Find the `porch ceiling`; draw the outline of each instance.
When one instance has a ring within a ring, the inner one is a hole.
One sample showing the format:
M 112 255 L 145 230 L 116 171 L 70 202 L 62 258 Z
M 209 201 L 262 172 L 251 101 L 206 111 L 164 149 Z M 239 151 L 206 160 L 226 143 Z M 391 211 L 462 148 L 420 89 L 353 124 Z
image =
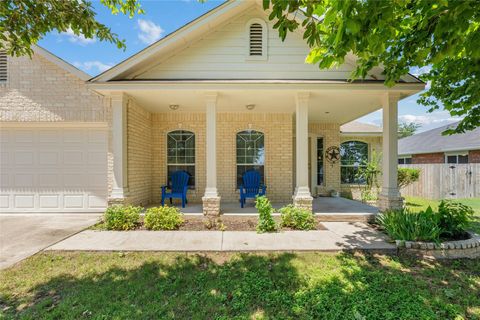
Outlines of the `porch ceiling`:
M 382 95 L 378 93 L 366 92 L 346 92 L 324 91 L 320 92 L 310 91 L 309 120 L 323 122 L 346 123 L 380 108 Z M 224 90 L 218 92 L 217 108 L 218 112 L 286 113 L 295 113 L 295 93 L 298 91 L 286 90 Z M 204 91 L 154 90 L 126 90 L 125 93 L 134 99 L 147 110 L 154 113 L 169 112 L 205 112 L 205 104 Z M 179 105 L 179 109 L 175 111 L 170 110 L 169 105 Z M 245 108 L 250 104 L 254 104 L 255 108 L 250 111 Z

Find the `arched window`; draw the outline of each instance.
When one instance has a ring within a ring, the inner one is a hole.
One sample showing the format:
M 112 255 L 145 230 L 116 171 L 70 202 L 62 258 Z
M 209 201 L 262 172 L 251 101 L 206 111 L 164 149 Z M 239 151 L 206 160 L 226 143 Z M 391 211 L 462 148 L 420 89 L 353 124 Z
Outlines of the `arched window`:
M 264 134 L 261 132 L 253 130 L 246 130 L 246 131 L 237 132 L 236 139 L 237 174 L 237 187 L 239 187 L 242 183 L 243 174 L 247 171 L 251 170 L 255 170 L 259 172 L 263 183 L 265 183 L 264 176 L 265 153 L 264 142 Z
M 181 171 L 186 171 L 190 176 L 189 185 L 192 189 L 195 185 L 195 135 L 193 132 L 182 130 L 178 130 L 167 133 L 167 183 L 170 184 L 172 172 Z
M 251 19 L 247 24 L 247 30 L 248 46 L 247 55 L 249 60 L 262 60 L 266 59 L 267 55 L 267 40 L 268 42 L 267 33 L 267 25 L 263 20 L 259 19 Z
M 348 141 L 341 144 L 340 148 L 341 164 L 341 184 L 365 184 L 365 181 L 359 179 L 357 175 L 359 171 L 359 168 L 365 167 L 366 163 L 367 163 L 369 158 L 368 151 L 368 144 L 360 141 Z

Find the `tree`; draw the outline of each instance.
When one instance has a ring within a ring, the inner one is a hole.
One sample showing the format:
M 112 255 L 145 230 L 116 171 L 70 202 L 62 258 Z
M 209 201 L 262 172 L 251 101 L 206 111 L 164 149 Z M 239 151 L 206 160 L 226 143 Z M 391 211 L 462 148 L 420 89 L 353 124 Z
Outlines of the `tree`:
M 330 68 L 342 64 L 347 54 L 352 53 L 357 57 L 357 66 L 351 75 L 351 79 L 366 78 L 374 66 L 384 66 L 385 84 L 390 87 L 412 68 L 432 68 L 428 72 L 421 76 L 422 80 L 431 82 L 431 88 L 422 94 L 418 102 L 428 107 L 430 112 L 442 107 L 452 115 L 464 117 L 457 127 L 446 131 L 447 134 L 459 133 L 476 128 L 480 122 L 480 0 L 449 1 L 445 0 L 346 0 L 263 0 L 264 9 L 272 10 L 268 18 L 275 21 L 274 28 L 278 29 L 280 39 L 285 39 L 288 33 L 303 26 L 303 36 L 311 50 L 307 58 L 308 62 L 318 64 L 321 69 Z M 295 18 L 302 14 L 305 18 L 301 23 Z
M 0 50 L 6 50 L 7 54 L 17 56 L 32 54 L 32 45 L 37 43 L 46 33 L 53 31 L 64 32 L 71 31 L 77 36 L 82 35 L 86 38 L 97 38 L 101 41 L 106 41 L 114 44 L 121 49 L 125 49 L 125 41 L 120 39 L 117 34 L 113 33 L 110 28 L 99 22 L 95 18 L 96 14 L 90 1 L 83 0 L 0 0 Z M 112 14 L 121 13 L 133 17 L 135 13 L 142 15 L 143 11 L 138 0 L 100 0 L 101 4 L 111 10 Z
M 420 169 L 412 168 L 398 168 L 397 177 L 397 184 L 399 189 L 401 189 L 419 180 L 420 176 Z
M 414 135 L 417 130 L 419 129 L 420 125 L 420 124 L 412 122 L 410 123 L 403 122 L 399 124 L 398 129 L 398 137 L 399 139 Z

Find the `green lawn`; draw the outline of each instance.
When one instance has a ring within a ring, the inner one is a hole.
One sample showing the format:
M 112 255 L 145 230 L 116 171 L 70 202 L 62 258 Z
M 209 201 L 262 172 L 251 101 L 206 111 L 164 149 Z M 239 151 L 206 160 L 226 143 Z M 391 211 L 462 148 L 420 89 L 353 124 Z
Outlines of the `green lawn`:
M 432 209 L 437 210 L 440 202 L 439 200 L 431 200 L 423 198 L 415 197 L 406 197 L 406 203 L 407 207 L 414 211 L 418 211 L 427 209 L 428 205 L 432 207 Z M 472 225 L 472 228 L 475 232 L 480 233 L 480 198 L 469 198 L 465 199 L 460 199 L 454 200 L 460 202 L 473 208 L 475 212 L 475 219 Z
M 480 319 L 480 260 L 460 260 L 445 262 L 417 261 L 407 257 L 391 257 L 380 255 L 311 253 L 295 254 L 210 254 L 206 255 L 150 253 L 42 253 L 28 259 L 16 267 L 0 272 L 0 314 L 0 318 L 45 319 L 290 319 L 462 319 Z

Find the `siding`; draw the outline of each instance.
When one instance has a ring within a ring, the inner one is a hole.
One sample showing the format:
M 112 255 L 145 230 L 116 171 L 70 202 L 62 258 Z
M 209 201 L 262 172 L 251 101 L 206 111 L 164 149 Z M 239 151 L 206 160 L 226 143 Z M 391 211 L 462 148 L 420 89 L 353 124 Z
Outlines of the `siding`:
M 212 31 L 203 37 L 169 57 L 136 78 L 141 79 L 345 79 L 349 77 L 352 67 L 347 64 L 334 69 L 324 71 L 320 71 L 317 66 L 304 63 L 309 49 L 299 33 L 292 33 L 288 35 L 286 41 L 282 42 L 278 35 L 278 31 L 273 29 L 271 23 L 262 11 L 251 9 L 232 21 Z M 253 18 L 262 18 L 268 25 L 268 40 L 267 49 L 268 59 L 264 61 L 247 60 L 248 44 L 247 22 Z M 380 80 L 382 76 L 378 74 L 377 76 Z

